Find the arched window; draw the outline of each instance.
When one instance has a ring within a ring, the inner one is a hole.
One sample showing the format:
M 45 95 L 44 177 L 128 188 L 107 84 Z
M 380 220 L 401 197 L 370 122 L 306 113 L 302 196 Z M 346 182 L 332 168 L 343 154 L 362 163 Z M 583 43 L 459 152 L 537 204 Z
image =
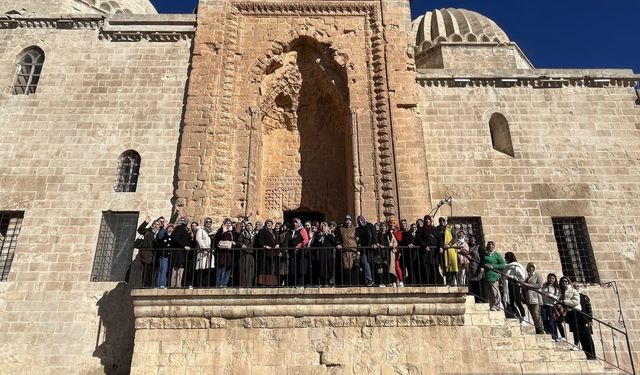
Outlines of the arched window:
M 491 117 L 489 123 L 492 142 L 493 148 L 498 151 L 510 156 L 515 157 L 508 121 L 505 116 L 499 113 L 494 113 Z
M 13 89 L 13 95 L 25 95 L 34 94 L 38 85 L 45 58 L 45 54 L 40 48 L 32 47 L 25 52 L 18 65 L 16 78 Z
M 140 154 L 133 150 L 124 151 L 120 156 L 117 174 L 117 183 L 115 187 L 115 192 L 135 192 L 137 187 L 137 183 L 139 175 L 141 160 Z

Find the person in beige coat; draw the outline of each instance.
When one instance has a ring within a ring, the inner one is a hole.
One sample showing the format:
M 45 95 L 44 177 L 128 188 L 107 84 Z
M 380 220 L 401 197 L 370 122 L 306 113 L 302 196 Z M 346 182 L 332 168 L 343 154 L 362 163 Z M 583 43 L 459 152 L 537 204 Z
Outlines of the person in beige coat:
M 544 327 L 541 315 L 541 307 L 543 304 L 543 300 L 540 291 L 544 283 L 544 278 L 536 272 L 536 267 L 534 263 L 528 263 L 527 268 L 528 275 L 525 281 L 526 291 L 526 302 L 534 323 L 537 334 L 545 334 Z

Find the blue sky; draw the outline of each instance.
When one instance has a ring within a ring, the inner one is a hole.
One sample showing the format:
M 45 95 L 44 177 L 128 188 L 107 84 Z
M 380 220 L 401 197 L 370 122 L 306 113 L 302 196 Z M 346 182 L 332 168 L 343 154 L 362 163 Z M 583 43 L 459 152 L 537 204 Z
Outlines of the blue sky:
M 412 6 L 413 18 L 431 9 L 450 7 L 474 10 L 494 20 L 520 47 L 537 68 L 630 68 L 640 74 L 640 1 L 636 0 L 452 0 L 414 0 Z M 151 0 L 160 13 L 191 13 L 196 5 L 198 0 Z

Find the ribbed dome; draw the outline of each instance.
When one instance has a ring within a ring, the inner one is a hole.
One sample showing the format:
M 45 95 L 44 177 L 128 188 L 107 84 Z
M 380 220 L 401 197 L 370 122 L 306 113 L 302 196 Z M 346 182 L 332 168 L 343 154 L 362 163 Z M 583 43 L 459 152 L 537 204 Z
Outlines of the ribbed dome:
M 449 8 L 430 11 L 413 21 L 413 31 L 416 35 L 416 46 L 421 47 L 423 50 L 442 41 L 455 42 L 488 43 L 486 42 L 505 43 L 511 42 L 506 33 L 493 21 L 479 13 L 464 9 L 458 9 Z

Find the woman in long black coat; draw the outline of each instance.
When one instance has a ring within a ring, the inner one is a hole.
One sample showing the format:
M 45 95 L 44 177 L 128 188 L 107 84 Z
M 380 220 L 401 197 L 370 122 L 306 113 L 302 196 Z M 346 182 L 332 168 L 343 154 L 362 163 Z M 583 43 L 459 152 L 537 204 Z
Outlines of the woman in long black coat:
M 322 222 L 320 225 L 319 231 L 315 234 L 311 242 L 311 248 L 316 254 L 319 260 L 318 262 L 319 268 L 319 286 L 328 286 L 333 276 L 335 263 L 333 257 L 333 248 L 337 245 L 336 237 L 330 234 L 329 228 L 327 222 Z
M 272 220 L 267 220 L 263 228 L 259 231 L 254 240 L 254 245 L 256 249 L 257 259 L 257 284 L 263 286 L 274 286 L 278 285 L 278 280 L 277 273 L 279 265 L 278 259 L 279 235 L 273 232 L 273 224 Z
M 253 237 L 242 221 L 236 225 L 237 245 L 239 252 L 238 262 L 239 286 L 246 288 L 254 286 L 255 276 L 255 265 L 256 267 L 255 252 L 253 246 Z

